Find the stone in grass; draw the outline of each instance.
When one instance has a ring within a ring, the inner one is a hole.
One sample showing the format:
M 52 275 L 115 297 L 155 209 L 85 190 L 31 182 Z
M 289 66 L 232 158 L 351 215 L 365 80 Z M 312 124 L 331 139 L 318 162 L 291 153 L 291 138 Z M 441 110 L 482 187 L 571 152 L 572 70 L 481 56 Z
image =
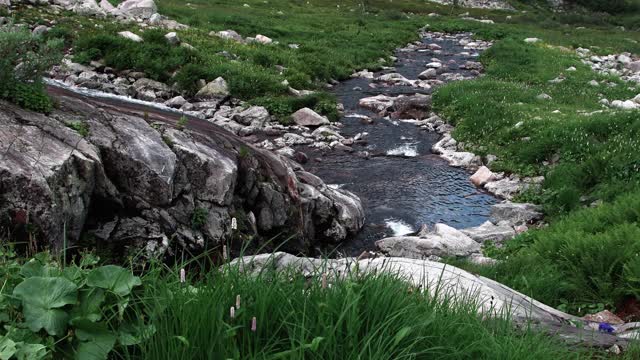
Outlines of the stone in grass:
M 293 120 L 297 125 L 306 126 L 318 126 L 325 125 L 330 123 L 328 119 L 318 114 L 314 111 L 308 108 L 302 108 L 291 115 Z
M 177 45 L 181 42 L 176 32 L 169 32 L 164 36 L 167 41 L 170 45 Z
M 224 97 L 228 96 L 229 94 L 228 86 L 226 82 L 222 77 L 219 77 L 214 80 L 210 82 L 200 89 L 196 94 L 196 98 L 201 99 Z
M 48 32 L 49 30 L 49 28 L 47 26 L 43 25 L 39 25 L 33 29 L 32 34 L 35 36 L 41 36 Z
M 273 40 L 270 38 L 266 36 L 259 34 L 257 36 L 256 34 L 255 40 L 256 42 L 267 45 L 273 43 Z
M 143 39 L 138 35 L 129 31 L 123 31 L 118 33 L 120 36 L 135 42 L 143 42 Z

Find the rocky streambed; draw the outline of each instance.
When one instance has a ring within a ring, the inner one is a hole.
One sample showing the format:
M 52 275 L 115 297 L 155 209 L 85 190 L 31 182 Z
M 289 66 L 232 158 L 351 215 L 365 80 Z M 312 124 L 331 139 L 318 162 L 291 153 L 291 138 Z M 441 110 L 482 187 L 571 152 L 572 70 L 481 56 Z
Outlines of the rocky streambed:
M 180 135 L 164 126 L 177 124 L 181 115 L 191 119 L 187 131 L 194 131 L 204 139 L 191 138 L 197 148 L 209 141 L 208 137 L 232 139 L 231 156 L 223 156 L 233 169 L 228 177 L 225 165 L 211 165 L 205 173 L 181 174 L 181 167 L 197 167 L 200 162 L 218 164 L 220 154 L 206 154 L 191 148 L 201 159 L 191 164 L 193 154 L 170 161 L 170 174 L 157 173 L 168 182 L 161 185 L 174 192 L 161 202 L 160 213 L 148 218 L 149 211 L 133 211 L 133 218 L 145 218 L 144 227 L 163 221 L 161 212 L 180 204 L 179 198 L 187 196 L 187 204 L 166 228 L 153 225 L 152 238 L 160 238 L 165 251 L 171 234 L 182 246 L 199 247 L 222 244 L 232 234 L 231 219 L 240 216 L 247 235 L 261 237 L 296 233 L 295 228 L 302 228 L 303 240 L 288 249 L 305 253 L 318 251 L 355 256 L 366 250 L 378 250 L 384 255 L 436 259 L 445 256 L 461 256 L 490 262 L 480 255 L 482 242 L 491 241 L 499 245 L 542 218 L 535 205 L 499 203 L 542 181 L 492 173 L 488 168 L 495 157 L 481 158 L 469 152 L 451 136 L 452 127 L 431 110 L 431 95 L 433 89 L 447 82 L 468 80 L 481 75 L 483 66 L 476 59 L 491 43 L 473 40 L 471 33 L 446 34 L 423 31 L 421 40 L 397 50 L 392 66 L 376 73 L 364 70 L 354 73 L 351 80 L 333 84 L 333 90 L 340 102 L 342 118 L 334 124 L 306 107 L 292 115 L 293 125 L 281 125 L 265 108 L 245 105 L 229 97 L 225 79 L 219 78 L 203 86 L 194 99 L 186 99 L 165 84 L 145 78 L 143 73 L 113 72 L 98 63 L 84 66 L 69 61 L 52 71 L 51 92 L 73 111 L 78 112 L 71 99 L 103 109 L 115 117 L 130 116 L 141 118 L 148 124 L 141 132 L 153 134 L 165 144 L 151 143 L 173 157 L 184 149 Z M 86 227 L 87 216 L 98 235 L 117 242 L 119 234 L 143 244 L 149 244 L 145 237 L 127 228 L 119 233 L 110 228 L 122 223 L 123 213 L 95 221 L 91 215 L 91 206 L 83 206 L 76 227 Z M 218 205 L 202 207 L 195 194 L 213 183 Z M 266 176 L 269 184 L 257 189 L 242 187 L 242 181 L 256 182 L 242 177 L 254 173 L 250 166 L 261 168 L 258 180 Z M 138 189 L 134 183 L 111 178 L 127 187 L 124 191 L 136 202 L 151 189 Z M 191 218 L 201 207 L 206 209 L 205 228 L 194 232 Z M 167 169 L 152 156 L 147 159 L 119 159 L 125 162 L 139 162 L 158 171 Z M 88 123 L 88 141 L 108 154 L 109 144 L 98 145 L 91 119 Z M 72 129 L 77 122 L 66 114 L 59 114 L 56 119 Z M 254 163 L 246 161 L 247 149 L 255 149 L 261 160 Z M 120 199 L 108 199 L 120 213 L 126 208 Z M 108 116 L 98 121 L 104 125 L 114 121 Z M 303 95 L 309 92 L 290 89 L 294 94 Z M 274 165 L 281 174 L 273 176 Z M 94 110 L 84 112 L 93 117 Z

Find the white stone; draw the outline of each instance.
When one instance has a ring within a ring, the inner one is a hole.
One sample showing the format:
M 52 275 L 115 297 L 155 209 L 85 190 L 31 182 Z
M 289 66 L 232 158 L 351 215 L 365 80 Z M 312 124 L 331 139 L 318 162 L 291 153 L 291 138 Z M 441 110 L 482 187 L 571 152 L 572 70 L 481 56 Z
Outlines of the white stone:
M 433 231 L 426 234 L 422 237 L 414 236 L 405 236 L 385 238 L 376 242 L 376 246 L 384 253 L 390 256 L 420 259 L 433 255 L 442 257 L 447 256 L 468 256 L 474 253 L 479 253 L 480 249 L 480 245 L 475 241 L 460 231 L 444 224 L 436 224 Z
M 176 32 L 169 32 L 164 36 L 168 43 L 172 45 L 178 45 L 180 42 L 180 40 Z
M 330 123 L 328 119 L 318 114 L 311 109 L 307 108 L 302 108 L 291 115 L 293 120 L 297 125 L 306 126 L 318 126 L 328 124 Z
M 150 17 L 158 12 L 157 6 L 153 0 L 127 0 L 117 5 L 117 10 L 126 15 L 137 18 L 149 19 Z
M 273 40 L 270 38 L 266 36 L 259 34 L 257 36 L 256 34 L 255 40 L 256 42 L 267 45 L 273 43 Z
M 123 31 L 118 33 L 120 36 L 135 42 L 143 42 L 143 40 L 140 36 L 129 31 Z

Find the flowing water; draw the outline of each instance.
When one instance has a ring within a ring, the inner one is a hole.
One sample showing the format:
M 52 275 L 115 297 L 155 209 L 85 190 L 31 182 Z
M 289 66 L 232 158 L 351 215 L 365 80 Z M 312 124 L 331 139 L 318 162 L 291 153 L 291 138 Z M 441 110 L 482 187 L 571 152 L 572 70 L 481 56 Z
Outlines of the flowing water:
M 488 219 L 491 205 L 498 201 L 490 195 L 482 192 L 470 183 L 468 171 L 452 167 L 439 157 L 431 153 L 431 146 L 440 139 L 440 135 L 423 130 L 411 123 L 381 118 L 374 113 L 358 106 L 358 101 L 362 98 L 383 94 L 392 96 L 421 93 L 430 94 L 430 90 L 401 86 L 370 88 L 371 79 L 356 78 L 338 84 L 333 91 L 345 108 L 341 132 L 346 137 L 351 137 L 358 133 L 367 132 L 366 145 L 354 144 L 354 154 L 335 149 L 324 153 L 309 147 L 303 149 L 311 160 L 304 167 L 319 176 L 327 183 L 356 193 L 362 200 L 367 219 L 365 227 L 361 233 L 339 245 L 338 250 L 347 255 L 358 255 L 364 250 L 375 250 L 374 241 L 388 236 L 408 234 L 417 231 L 422 224 L 444 223 L 457 228 L 477 226 Z M 441 52 L 437 53 L 424 49 L 417 51 L 398 51 L 395 71 L 410 79 L 417 79 L 419 74 L 426 69 L 425 64 L 432 62 L 432 58 L 438 58 L 450 68 L 446 72 L 471 76 L 470 70 L 457 68 L 469 60 L 475 60 L 478 54 L 461 46 L 458 39 L 468 38 L 468 34 L 432 38 L 428 36 L 422 39 L 424 44 L 435 43 L 441 46 Z M 50 92 L 68 96 L 96 98 L 102 103 L 135 113 L 150 113 L 170 119 L 176 118 L 178 112 L 165 106 L 84 89 L 68 87 L 49 79 Z M 374 124 L 366 124 L 352 115 L 365 115 L 374 119 Z M 367 159 L 355 155 L 359 151 L 366 151 L 374 155 Z
M 430 133 L 410 123 L 382 118 L 358 106 L 358 101 L 362 98 L 381 94 L 395 96 L 401 94 L 432 93 L 406 85 L 372 89 L 368 86 L 373 80 L 357 78 L 338 84 L 333 91 L 345 108 L 345 116 L 340 120 L 344 125 L 340 132 L 346 137 L 351 137 L 358 133 L 367 132 L 367 145 L 353 145 L 354 151 L 366 151 L 378 155 L 366 159 L 353 154 L 334 150 L 324 154 L 319 161 L 311 161 L 305 165 L 307 170 L 319 176 L 328 184 L 334 184 L 357 194 L 363 202 L 367 218 L 364 230 L 357 236 L 341 245 L 340 250 L 348 254 L 356 255 L 365 249 L 374 249 L 374 241 L 387 236 L 407 234 L 418 230 L 422 224 L 444 223 L 457 228 L 465 228 L 479 225 L 488 219 L 490 206 L 497 202 L 495 198 L 478 190 L 468 179 L 470 175 L 467 171 L 449 166 L 446 161 L 431 153 L 431 146 L 441 138 L 437 133 Z M 458 73 L 467 77 L 471 76 L 470 70 L 457 68 L 469 60 L 476 60 L 477 53 L 460 45 L 458 39 L 464 35 L 439 39 L 423 38 L 423 44 L 436 43 L 441 46 L 441 54 L 426 50 L 406 52 L 398 51 L 396 69 L 385 72 L 397 72 L 409 79 L 416 79 L 432 58 L 439 58 L 445 64 L 454 59 L 455 64 L 449 64 L 449 73 Z M 366 124 L 352 114 L 368 115 L 374 120 L 374 124 Z M 314 158 L 314 151 L 309 149 L 310 158 Z

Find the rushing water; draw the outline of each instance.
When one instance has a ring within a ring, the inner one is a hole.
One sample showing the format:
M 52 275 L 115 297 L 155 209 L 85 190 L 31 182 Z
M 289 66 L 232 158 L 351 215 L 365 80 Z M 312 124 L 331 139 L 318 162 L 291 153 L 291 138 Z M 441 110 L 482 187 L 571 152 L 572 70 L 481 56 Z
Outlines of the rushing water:
M 468 179 L 470 174 L 462 169 L 450 167 L 444 160 L 431 153 L 431 146 L 439 140 L 439 135 L 425 131 L 410 123 L 381 118 L 357 105 L 361 98 L 382 94 L 394 96 L 401 94 L 428 93 L 432 92 L 405 86 L 388 87 L 373 89 L 368 86 L 371 80 L 358 78 L 341 83 L 335 87 L 334 92 L 345 108 L 345 116 L 340 120 L 344 125 L 340 132 L 345 136 L 351 137 L 358 133 L 367 132 L 367 145 L 354 145 L 354 151 L 366 151 L 379 155 L 367 159 L 341 151 L 332 151 L 324 154 L 319 161 L 310 161 L 306 166 L 307 170 L 320 176 L 326 183 L 338 185 L 357 194 L 363 202 L 367 218 L 365 229 L 355 238 L 344 243 L 341 249 L 346 253 L 356 255 L 364 249 L 374 249 L 373 242 L 386 236 L 407 234 L 418 230 L 422 224 L 444 223 L 457 228 L 477 226 L 488 219 L 490 205 L 498 202 L 495 198 L 478 190 Z M 436 43 L 442 47 L 440 54 L 429 51 L 397 52 L 396 72 L 415 80 L 432 58 L 439 58 L 446 64 L 453 59 L 456 64 L 449 64 L 449 72 L 470 76 L 470 71 L 456 66 L 475 59 L 473 51 L 465 50 L 454 38 L 433 40 L 425 37 L 424 43 Z M 348 116 L 355 114 L 367 115 L 374 119 L 374 124 L 365 124 L 359 118 Z

